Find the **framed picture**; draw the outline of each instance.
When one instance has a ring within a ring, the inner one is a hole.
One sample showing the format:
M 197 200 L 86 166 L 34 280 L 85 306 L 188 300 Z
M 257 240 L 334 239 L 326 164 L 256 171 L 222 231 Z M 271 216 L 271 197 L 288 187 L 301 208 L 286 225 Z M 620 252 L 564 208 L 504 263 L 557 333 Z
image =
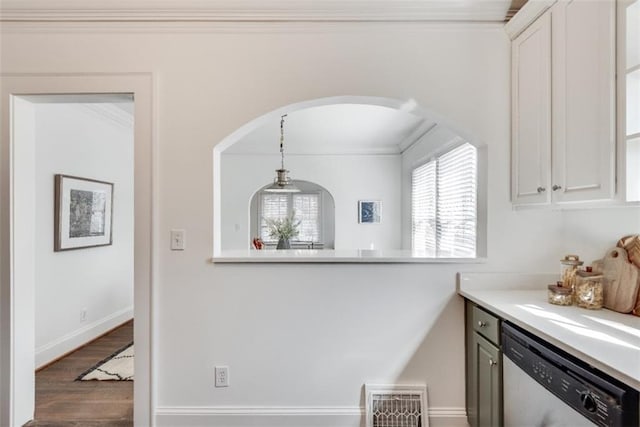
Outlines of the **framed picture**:
M 381 217 L 381 201 L 358 201 L 358 223 L 380 223 Z
M 55 178 L 54 251 L 61 251 L 108 245 L 112 245 L 113 183 L 72 176 L 57 174 Z

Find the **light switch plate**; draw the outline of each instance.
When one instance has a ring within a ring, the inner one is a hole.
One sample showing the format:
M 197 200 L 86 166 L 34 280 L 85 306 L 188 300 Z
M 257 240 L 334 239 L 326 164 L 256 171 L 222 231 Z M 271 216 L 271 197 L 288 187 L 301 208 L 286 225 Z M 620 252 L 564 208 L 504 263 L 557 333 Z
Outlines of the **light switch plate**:
M 186 246 L 186 235 L 185 230 L 181 229 L 172 229 L 171 232 L 171 250 L 185 250 Z

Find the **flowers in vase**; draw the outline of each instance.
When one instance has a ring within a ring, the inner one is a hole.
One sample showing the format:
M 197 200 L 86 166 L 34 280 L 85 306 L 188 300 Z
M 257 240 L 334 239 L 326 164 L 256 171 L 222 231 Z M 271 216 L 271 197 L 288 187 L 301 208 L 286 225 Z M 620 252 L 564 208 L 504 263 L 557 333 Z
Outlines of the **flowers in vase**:
M 288 240 L 299 235 L 299 230 L 298 228 L 301 222 L 300 220 L 295 218 L 295 211 L 285 218 L 280 218 L 276 219 L 272 218 L 264 218 L 268 228 L 270 237 L 284 240 Z

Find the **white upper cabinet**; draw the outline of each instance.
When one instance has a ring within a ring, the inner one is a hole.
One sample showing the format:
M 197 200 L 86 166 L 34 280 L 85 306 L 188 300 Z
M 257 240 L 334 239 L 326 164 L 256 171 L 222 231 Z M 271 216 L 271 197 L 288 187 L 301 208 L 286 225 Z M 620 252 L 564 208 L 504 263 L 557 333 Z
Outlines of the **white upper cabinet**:
M 512 200 L 514 204 L 531 204 L 589 201 L 613 199 L 615 191 L 615 2 L 608 0 L 575 0 L 557 2 L 513 41 Z
M 512 172 L 512 202 L 517 203 L 546 203 L 550 202 L 551 158 L 551 23 L 550 14 L 544 14 L 512 42 Z
M 615 1 L 607 0 L 575 0 L 570 2 L 561 1 L 552 8 L 552 61 L 553 65 L 552 90 L 553 117 L 552 122 L 552 189 L 559 187 L 553 194 L 554 201 L 604 200 L 613 198 L 615 189 Z

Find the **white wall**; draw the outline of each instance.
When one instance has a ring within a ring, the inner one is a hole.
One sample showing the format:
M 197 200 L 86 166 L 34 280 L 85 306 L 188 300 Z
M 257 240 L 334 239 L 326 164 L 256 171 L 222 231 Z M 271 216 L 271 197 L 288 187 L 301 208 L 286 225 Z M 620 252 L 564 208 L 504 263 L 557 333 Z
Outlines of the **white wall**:
M 35 229 L 37 237 L 35 251 L 35 306 L 36 310 L 35 329 L 36 366 L 40 366 L 79 346 L 132 317 L 133 295 L 133 130 L 106 118 L 85 104 L 63 103 L 36 103 L 35 107 L 36 165 L 36 208 Z M 58 252 L 53 252 L 54 220 L 54 175 L 58 173 L 100 180 L 114 183 L 113 216 L 113 245 Z M 86 320 L 81 321 L 80 312 L 87 310 Z
M 579 236 L 583 230 L 569 227 L 559 211 L 513 211 L 509 199 L 509 59 L 509 42 L 502 28 L 488 26 L 354 23 L 330 24 L 172 24 L 88 25 L 30 25 L 20 32 L 20 24 L 3 23 L 2 64 L 3 72 L 153 72 L 157 80 L 157 160 L 155 180 L 160 235 L 153 245 L 158 258 L 154 295 L 156 361 L 154 382 L 158 419 L 162 425 L 278 425 L 359 426 L 363 382 L 427 382 L 433 425 L 464 425 L 463 309 L 461 300 L 455 293 L 455 271 L 555 271 L 569 241 L 581 244 L 573 249 L 581 254 L 614 241 L 623 227 L 610 211 L 587 211 L 582 223 L 597 222 L 599 229 L 587 248 Z M 252 119 L 280 107 L 303 100 L 347 94 L 355 94 L 414 100 L 446 117 L 488 145 L 488 262 L 470 265 L 242 265 L 208 264 L 213 244 L 213 173 L 212 150 L 216 143 Z M 188 248 L 182 252 L 169 252 L 169 229 L 186 228 Z M 231 388 L 213 388 L 213 365 L 229 364 Z M 633 218 L 637 210 L 623 214 Z
M 563 234 L 563 252 L 567 254 L 577 253 L 588 263 L 604 257 L 609 249 L 615 247 L 618 239 L 629 234 L 640 234 L 640 205 L 639 207 L 594 209 L 587 210 L 583 209 L 570 210 L 562 212 Z
M 285 164 L 291 178 L 314 182 L 328 190 L 333 197 L 335 205 L 335 249 L 400 249 L 401 242 L 400 187 L 400 169 L 401 161 L 399 155 L 286 155 Z M 223 154 L 221 162 L 222 176 L 222 249 L 246 249 L 250 240 L 249 233 L 249 209 L 250 201 L 255 192 L 272 181 L 280 162 L 280 155 L 259 155 Z M 382 218 L 380 224 L 358 224 L 358 200 L 382 200 Z

